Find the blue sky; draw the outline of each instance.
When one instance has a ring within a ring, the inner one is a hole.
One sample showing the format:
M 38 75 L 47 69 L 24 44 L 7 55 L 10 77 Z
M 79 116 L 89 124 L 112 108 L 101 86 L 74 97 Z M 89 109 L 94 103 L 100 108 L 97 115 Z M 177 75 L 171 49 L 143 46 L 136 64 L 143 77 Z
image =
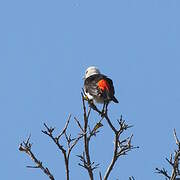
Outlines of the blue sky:
M 24 166 L 33 164 L 28 157 L 18 151 L 18 144 L 31 133 L 34 153 L 47 165 L 57 179 L 65 179 L 63 157 L 57 150 L 53 143 L 41 133 L 44 121 L 58 130 L 62 129 L 69 114 L 82 120 L 82 113 L 80 92 L 83 85 L 82 77 L 86 68 L 91 65 L 97 65 L 103 73 L 113 79 L 119 104 L 111 104 L 109 112 L 114 124 L 121 113 L 129 124 L 135 125 L 128 133 L 134 133 L 134 144 L 139 145 L 140 149 L 133 151 L 126 157 L 120 158 L 111 175 L 110 179 L 128 179 L 132 174 L 137 180 L 148 179 L 163 179 L 153 172 L 156 167 L 167 166 L 164 158 L 170 154 L 176 148 L 172 132 L 175 126 L 180 137 L 179 109 L 180 105 L 180 86 L 179 82 L 180 72 L 180 0 L 128 0 L 124 1 L 116 0 L 111 1 L 105 0 L 66 0 L 52 1 L 44 0 L 32 1 L 15 0 L 0 1 L 0 21 L 1 25 L 0 32 L 0 80 L 1 84 L 0 93 L 0 116 L 1 124 L 0 128 L 1 144 L 0 156 L 1 160 L 1 179 L 48 179 L 38 170 L 31 170 Z M 111 159 L 112 136 L 105 122 L 101 132 L 92 142 L 91 147 L 92 158 L 100 163 L 103 171 Z M 77 165 L 79 160 L 75 155 L 81 153 L 81 142 L 74 151 L 71 160 L 70 174 L 72 179 L 88 179 L 87 173 Z M 75 135 L 77 130 L 72 119 L 70 132 Z M 96 122 L 99 118 L 92 113 L 91 121 Z

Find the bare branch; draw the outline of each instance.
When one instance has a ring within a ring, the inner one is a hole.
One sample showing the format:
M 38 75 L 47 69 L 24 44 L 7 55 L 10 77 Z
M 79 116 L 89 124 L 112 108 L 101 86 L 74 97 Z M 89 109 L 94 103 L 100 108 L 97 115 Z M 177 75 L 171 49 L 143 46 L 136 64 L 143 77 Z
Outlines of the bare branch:
M 109 127 L 114 135 L 114 147 L 113 152 L 112 159 L 105 173 L 103 179 L 100 170 L 99 175 L 100 180 L 107 180 L 113 168 L 119 157 L 126 154 L 133 149 L 138 148 L 132 145 L 132 141 L 133 135 L 129 137 L 125 138 L 121 138 L 121 134 L 131 127 L 133 127 L 125 123 L 125 120 L 122 119 L 122 115 L 118 123 L 119 125 L 117 129 L 113 124 L 108 115 L 108 103 L 105 103 L 101 112 L 92 101 L 88 99 L 81 93 L 82 97 L 83 113 L 84 111 L 83 118 L 83 126 L 77 118 L 74 118 L 77 124 L 80 129 L 80 133 L 76 137 L 72 137 L 68 132 L 69 122 L 70 124 L 71 115 L 69 116 L 65 125 L 62 131 L 58 135 L 54 135 L 55 127 L 50 127 L 44 123 L 45 130 L 42 130 L 42 133 L 48 136 L 55 143 L 59 150 L 63 155 L 65 164 L 66 176 L 66 180 L 69 180 L 69 161 L 72 150 L 77 144 L 80 139 L 83 138 L 84 144 L 84 149 L 82 155 L 77 155 L 80 159 L 79 167 L 80 166 L 86 169 L 89 175 L 90 180 L 94 180 L 94 170 L 98 168 L 99 164 L 91 161 L 90 152 L 90 142 L 91 138 L 96 136 L 96 134 L 100 132 L 100 127 L 103 126 L 101 122 L 105 118 L 107 122 Z M 54 180 L 54 178 L 50 172 L 49 169 L 43 166 L 42 162 L 37 159 L 32 152 L 31 149 L 32 144 L 29 143 L 30 137 L 24 142 L 20 145 L 19 150 L 24 152 L 28 154 L 35 163 L 35 166 L 26 166 L 29 168 L 40 168 L 50 179 Z M 98 122 L 91 128 L 89 124 L 89 119 L 91 112 L 91 108 L 101 116 L 101 120 Z M 86 108 L 85 100 L 87 100 L 90 108 Z M 65 139 L 65 145 L 60 141 Z M 134 178 L 130 176 L 129 180 L 134 180 Z M 176 141 L 179 142 L 175 132 Z M 172 160 L 167 161 L 172 163 Z M 177 175 L 179 172 L 176 171 Z
M 172 168 L 172 172 L 170 176 L 168 172 L 165 168 L 160 169 L 158 168 L 156 168 L 156 173 L 163 175 L 166 179 L 172 180 L 176 180 L 180 179 L 179 175 L 180 176 L 179 162 L 180 158 L 180 143 L 176 133 L 176 132 L 175 128 L 173 132 L 176 144 L 178 147 L 178 148 L 176 151 L 175 149 L 174 156 L 171 154 L 170 153 L 170 158 L 168 159 L 167 157 L 166 160 Z
M 54 177 L 53 176 L 47 167 L 44 167 L 43 163 L 39 160 L 38 160 L 34 154 L 31 149 L 32 145 L 33 144 L 29 142 L 30 140 L 30 135 L 26 141 L 25 143 L 23 140 L 23 144 L 22 142 L 19 147 L 19 151 L 24 152 L 29 156 L 36 165 L 37 166 L 26 166 L 29 168 L 37 168 L 41 169 L 44 173 L 45 174 L 50 178 L 48 179 L 54 180 Z
M 98 122 L 97 122 L 95 126 L 94 126 L 92 131 L 91 131 L 89 126 L 89 135 L 88 140 L 89 142 L 92 136 L 97 136 L 95 135 L 99 132 L 98 129 L 104 125 L 101 123 L 102 119 Z
M 136 179 L 132 176 L 128 178 L 130 179 L 128 180 L 134 180 Z
M 118 155 L 118 141 L 119 137 L 117 132 L 115 135 L 114 148 L 113 157 L 109 166 L 106 171 L 104 176 L 104 180 L 107 180 L 110 174 L 110 173 L 112 170 L 114 166 L 116 161 L 117 161 L 118 157 L 117 153 Z
M 109 126 L 113 132 L 114 134 L 114 147 L 113 156 L 111 161 L 106 171 L 104 176 L 104 180 L 107 180 L 116 162 L 121 155 L 125 155 L 125 154 L 133 149 L 138 148 L 140 148 L 132 145 L 131 143 L 133 135 L 132 135 L 129 137 L 122 140 L 120 140 L 120 136 L 123 132 L 129 128 L 133 127 L 128 125 L 127 125 L 123 119 L 122 120 L 122 115 L 119 121 L 118 119 L 119 127 L 120 128 L 115 128 L 115 127 L 112 123 L 108 115 L 108 108 L 107 110 L 108 104 L 105 104 L 105 112 L 103 107 L 103 111 L 100 111 L 91 100 L 87 99 L 88 103 L 90 107 L 104 118 L 105 118 Z M 95 131 L 90 131 L 90 135 L 88 141 L 89 141 L 92 136 L 96 134 L 96 127 L 100 128 L 97 126 L 96 126 L 94 127 Z M 83 100 L 83 107 L 84 111 L 86 110 L 85 106 L 84 99 Z M 86 113 L 84 113 L 84 119 L 86 119 Z M 82 93 L 82 98 L 83 98 L 83 94 Z M 87 138 L 87 134 L 86 137 L 84 138 Z M 88 119 L 87 122 L 88 124 Z M 85 131 L 86 132 L 87 128 Z M 86 153 L 86 148 L 85 151 Z
M 100 180 L 102 180 L 102 176 L 100 170 L 99 173 Z
M 173 130 L 175 140 L 178 147 L 179 149 L 180 147 L 180 142 L 177 136 L 176 131 L 174 128 L 174 132 Z
M 170 179 L 171 178 L 168 173 L 167 170 L 166 171 L 163 167 L 162 169 L 156 168 L 156 173 L 164 175 L 166 178 Z
M 75 120 L 82 132 L 83 132 L 84 134 L 83 129 L 79 121 L 75 116 L 74 118 Z
M 69 115 L 68 119 L 63 130 L 59 135 L 57 138 L 57 139 L 61 139 L 60 138 L 66 131 L 68 127 L 71 117 L 71 115 Z
M 60 151 L 62 152 L 64 159 L 66 171 L 66 179 L 69 180 L 69 162 L 70 154 L 72 150 L 80 139 L 84 136 L 83 135 L 79 135 L 79 136 L 75 138 L 71 138 L 71 134 L 67 135 L 67 129 L 70 121 L 71 115 L 69 116 L 64 128 L 61 133 L 57 136 L 55 136 L 54 137 L 53 132 L 55 128 L 51 128 L 51 127 L 49 128 L 44 122 L 44 125 L 46 129 L 47 130 L 42 130 L 42 132 L 50 137 L 57 146 Z M 67 149 L 64 148 L 62 144 L 60 144 L 60 140 L 62 136 L 64 136 L 66 141 L 67 147 Z
M 133 135 L 132 135 L 129 137 L 122 140 L 120 140 L 120 135 L 126 130 L 132 126 L 127 125 L 123 119 L 122 121 L 122 116 L 119 122 L 118 120 L 119 124 L 119 129 L 117 130 L 112 124 L 108 123 L 111 128 L 113 131 L 115 135 L 114 146 L 114 148 L 113 157 L 109 166 L 106 171 L 105 175 L 104 176 L 104 180 L 107 180 L 116 162 L 121 155 L 127 155 L 125 154 L 133 149 L 138 148 L 140 147 L 136 146 L 133 146 L 131 143 Z M 110 122 L 110 120 L 107 114 L 107 112 L 105 116 L 107 122 Z
M 69 159 L 70 154 L 72 150 L 74 147 L 83 136 L 84 135 L 81 135 L 79 136 L 73 140 L 73 142 L 69 148 L 68 150 L 67 159 Z
M 90 108 L 87 115 L 86 110 L 85 102 L 83 94 L 81 94 L 82 96 L 83 109 L 84 113 L 84 127 L 83 132 L 84 130 L 84 146 L 85 156 L 83 156 L 84 167 L 87 169 L 90 179 L 93 180 L 94 178 L 93 173 L 93 169 L 90 157 L 89 148 L 89 142 L 87 134 L 88 120 L 90 113 L 91 109 Z

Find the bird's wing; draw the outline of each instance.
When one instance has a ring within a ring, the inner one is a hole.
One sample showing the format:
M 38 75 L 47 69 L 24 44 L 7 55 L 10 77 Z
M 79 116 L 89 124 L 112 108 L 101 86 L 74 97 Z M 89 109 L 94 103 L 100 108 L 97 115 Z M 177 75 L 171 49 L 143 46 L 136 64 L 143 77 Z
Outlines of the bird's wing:
M 97 96 L 101 94 L 101 91 L 99 87 L 98 88 L 98 84 L 97 84 L 100 78 L 100 77 L 96 75 L 93 75 L 89 77 L 85 80 L 84 84 L 85 92 L 88 93 L 93 96 Z
M 118 101 L 114 96 L 115 92 L 112 80 L 106 76 L 101 74 L 97 74 L 99 75 L 93 75 L 87 78 L 84 83 L 84 87 L 85 93 L 87 93 L 91 95 L 92 96 L 97 97 L 104 97 L 104 99 L 108 100 L 112 100 L 117 103 L 118 103 Z
M 110 96 L 114 96 L 115 92 L 113 84 L 113 81 L 109 78 L 107 77 L 105 78 L 109 86 L 109 90 Z
M 105 95 L 105 96 L 110 93 L 110 94 L 114 95 L 114 89 L 112 80 L 108 78 L 104 75 L 100 74 L 96 75 L 93 75 L 89 77 L 86 79 L 84 85 L 86 93 L 87 92 L 93 96 L 100 96 Z

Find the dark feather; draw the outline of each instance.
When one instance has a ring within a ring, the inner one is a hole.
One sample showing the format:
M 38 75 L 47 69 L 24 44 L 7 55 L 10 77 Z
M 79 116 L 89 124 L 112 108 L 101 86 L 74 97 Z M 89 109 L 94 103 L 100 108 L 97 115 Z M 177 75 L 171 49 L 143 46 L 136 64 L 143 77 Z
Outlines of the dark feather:
M 118 103 L 118 101 L 114 96 L 115 92 L 114 90 L 113 81 L 109 78 L 106 76 L 102 74 L 96 74 L 91 76 L 86 79 L 85 78 L 84 85 L 84 89 L 86 93 L 88 93 L 96 98 L 97 97 L 101 97 L 106 101 L 111 101 L 111 100 L 115 102 L 116 103 Z M 107 81 L 109 86 L 109 90 L 105 90 L 103 93 L 102 91 L 98 86 L 98 82 L 103 79 Z

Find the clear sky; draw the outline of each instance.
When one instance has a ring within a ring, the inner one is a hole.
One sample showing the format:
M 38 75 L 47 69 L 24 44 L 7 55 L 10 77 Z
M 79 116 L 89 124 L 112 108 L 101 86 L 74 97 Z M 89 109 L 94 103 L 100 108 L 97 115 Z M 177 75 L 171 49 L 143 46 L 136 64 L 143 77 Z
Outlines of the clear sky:
M 82 77 L 86 68 L 95 64 L 102 72 L 113 79 L 119 104 L 110 104 L 110 116 L 115 124 L 117 119 L 122 114 L 129 124 L 135 125 L 128 133 L 134 133 L 134 144 L 139 145 L 140 149 L 132 151 L 128 156 L 119 159 L 111 175 L 112 180 L 116 178 L 125 179 L 132 175 L 138 180 L 158 180 L 163 178 L 154 173 L 156 167 L 167 167 L 164 158 L 170 154 L 175 148 L 175 143 L 173 137 L 173 128 L 176 127 L 177 133 L 180 137 L 180 43 L 180 0 L 174 0 L 76 0 L 33 0 L 29 1 L 19 0 L 0 1 L 0 118 L 1 124 L 0 128 L 1 146 L 0 150 L 1 168 L 1 179 L 47 179 L 40 170 L 28 169 L 24 166 L 33 164 L 26 155 L 18 151 L 18 144 L 31 133 L 34 153 L 47 165 L 57 179 L 65 179 L 64 171 L 63 156 L 59 154 L 54 144 L 45 136 L 41 132 L 44 121 L 58 130 L 62 129 L 69 114 L 82 120 L 82 113 L 80 92 L 83 85 Z M 91 144 L 91 153 L 95 161 L 100 163 L 103 171 L 111 159 L 111 148 L 113 144 L 111 134 L 105 122 L 101 132 Z M 77 165 L 80 160 L 74 155 L 81 154 L 81 142 L 73 152 L 70 170 L 71 179 L 88 179 L 87 173 Z M 77 130 L 72 119 L 71 133 L 75 134 Z M 92 114 L 91 121 L 96 122 L 97 118 Z

